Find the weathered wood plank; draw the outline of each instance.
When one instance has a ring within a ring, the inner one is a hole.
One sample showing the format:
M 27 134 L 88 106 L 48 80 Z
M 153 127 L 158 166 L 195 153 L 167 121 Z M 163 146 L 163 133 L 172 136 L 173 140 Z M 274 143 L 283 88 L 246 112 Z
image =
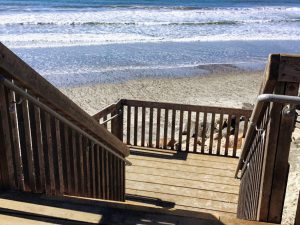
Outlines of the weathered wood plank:
M 96 198 L 96 174 L 95 157 L 96 145 L 93 143 L 92 142 L 91 149 L 91 166 L 92 182 L 92 197 L 95 198 Z
M 95 162 L 96 177 L 96 197 L 98 198 L 102 198 L 101 187 L 101 165 L 100 152 L 100 148 L 97 144 L 96 147 L 95 157 L 96 163 Z
M 281 222 L 283 207 L 285 196 L 286 187 L 288 178 L 289 168 L 289 164 L 288 159 L 290 150 L 291 138 L 294 126 L 294 116 L 288 116 L 283 113 L 281 120 L 280 128 L 278 136 L 277 148 L 276 157 L 273 174 L 272 193 L 270 201 L 270 208 L 268 222 L 279 223 Z M 298 95 L 299 83 L 286 83 L 284 95 L 296 96 Z
M 4 140 L 0 140 L 1 145 L 2 143 L 2 147 L 0 150 L 0 154 L 1 158 L 0 159 L 2 174 L 2 182 L 3 188 L 9 188 L 9 187 L 14 189 L 16 188 L 15 177 L 15 173 L 13 165 L 13 163 L 12 146 L 10 134 L 12 133 L 10 131 L 8 110 L 7 99 L 8 101 L 7 93 L 4 86 L 0 84 L 0 114 L 1 118 L 0 123 L 1 126 L 0 135 L 3 139 Z
M 51 118 L 49 114 L 47 113 L 45 113 L 46 132 L 47 142 L 47 155 L 46 153 L 48 168 L 48 172 L 47 176 L 49 176 L 49 183 L 46 185 L 50 187 L 47 188 L 50 195 L 54 195 L 56 194 L 54 169 L 53 154 L 53 138 L 51 130 Z
M 73 178 L 73 182 L 72 185 L 74 185 L 72 189 L 73 189 L 74 193 L 74 195 L 78 195 L 78 183 L 79 185 L 78 177 L 77 160 L 77 145 L 76 141 L 78 137 L 77 138 L 77 133 L 73 130 L 72 129 L 71 134 L 72 145 L 70 159 L 72 168 L 72 172 L 71 173 Z
M 289 55 L 285 55 L 281 54 L 280 57 L 279 73 L 278 77 L 278 81 L 285 82 L 300 82 L 300 66 L 299 55 L 295 56 Z
M 56 133 L 57 155 L 57 159 L 58 169 L 59 187 L 59 193 L 62 194 L 64 193 L 64 181 L 63 170 L 62 153 L 61 137 L 60 128 L 60 121 L 56 119 L 55 120 L 55 129 Z
M 196 111 L 210 113 L 221 114 L 219 113 L 236 114 L 242 114 L 246 116 L 251 116 L 252 110 L 240 109 L 222 107 L 202 106 L 198 105 L 194 105 L 180 104 L 173 103 L 153 102 L 149 101 L 131 100 L 124 99 L 122 100 L 124 105 L 137 106 L 142 107 L 142 106 L 151 108 L 159 108 L 161 109 L 166 108 L 172 110 L 181 110 L 183 109 L 187 111 Z
M 79 191 L 82 196 L 85 196 L 85 182 L 84 165 L 84 151 L 83 140 L 83 136 L 81 135 L 79 135 L 78 145 L 79 163 L 79 173 L 80 177 L 79 182 L 80 180 L 80 186 Z
M 17 188 L 20 190 L 25 190 L 24 178 L 23 171 L 23 165 L 21 155 L 21 147 L 19 133 L 18 117 L 17 113 L 16 100 L 15 94 L 11 89 L 8 93 L 8 100 L 10 103 L 10 113 L 9 115 L 10 119 L 11 133 L 13 148 L 13 152 L 15 163 L 15 170 L 17 182 Z M 0 109 L 5 109 L 5 106 L 1 106 Z M 1 118 L 5 119 L 6 118 L 1 116 Z
M 67 192 L 68 194 L 72 194 L 72 184 L 71 179 L 72 181 L 71 174 L 71 167 L 70 150 L 70 145 L 69 141 L 70 131 L 69 127 L 66 125 L 64 125 L 64 135 L 65 149 L 64 147 L 65 153 L 65 163 L 64 167 L 65 175 L 64 177 L 67 178 L 64 180 L 68 181 L 64 184 L 67 184 Z
M 21 104 L 22 104 L 22 109 L 24 125 L 26 149 L 26 158 L 28 171 L 25 172 L 28 172 L 29 184 L 32 192 L 36 192 L 36 182 L 34 165 L 33 150 L 32 143 L 31 130 L 29 112 L 28 100 L 23 100 Z

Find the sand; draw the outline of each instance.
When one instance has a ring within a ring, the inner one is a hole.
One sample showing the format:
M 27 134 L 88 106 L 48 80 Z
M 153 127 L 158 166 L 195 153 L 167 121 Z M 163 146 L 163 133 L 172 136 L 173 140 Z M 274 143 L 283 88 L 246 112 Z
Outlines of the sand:
M 153 78 L 130 80 L 120 83 L 111 83 L 91 85 L 60 89 L 69 97 L 91 115 L 95 114 L 105 107 L 113 103 L 122 98 L 133 99 L 179 103 L 231 107 L 240 108 L 245 103 L 253 104 L 255 102 L 263 76 L 263 72 L 248 72 L 237 70 L 232 70 L 231 72 L 210 70 L 211 74 L 192 77 L 178 78 Z M 295 134 L 297 140 L 292 143 L 290 158 L 290 172 L 288 184 L 282 224 L 293 224 L 300 185 L 299 176 L 300 166 L 299 168 L 300 156 L 299 151 L 300 141 Z
M 87 112 L 92 115 L 100 111 L 102 108 L 111 104 L 122 98 L 144 100 L 168 102 L 204 105 L 222 106 L 229 107 L 241 107 L 243 103 L 254 103 L 259 89 L 262 78 L 262 73 L 241 72 L 234 72 L 225 75 L 220 73 L 182 78 L 142 79 L 132 80 L 121 83 L 100 84 L 61 89 L 62 91 Z

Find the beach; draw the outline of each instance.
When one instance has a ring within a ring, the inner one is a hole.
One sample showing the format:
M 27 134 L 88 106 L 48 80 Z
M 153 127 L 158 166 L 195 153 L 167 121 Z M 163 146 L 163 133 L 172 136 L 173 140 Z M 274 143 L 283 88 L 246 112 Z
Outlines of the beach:
M 219 106 L 233 108 L 251 108 L 255 103 L 263 77 L 265 67 L 269 54 L 277 53 L 300 54 L 300 7 L 299 0 L 263 0 L 245 1 L 229 0 L 207 1 L 185 0 L 176 1 L 172 0 L 129 0 L 125 1 L 115 0 L 38 0 L 32 1 L 0 0 L 0 41 L 8 47 L 52 84 L 60 90 L 89 114 L 94 115 L 107 106 L 121 99 L 131 99 L 210 106 Z M 290 158 L 290 172 L 282 224 L 293 225 L 300 184 L 299 174 L 300 157 L 298 152 L 300 144 L 300 130 L 294 132 Z
M 219 106 L 236 108 L 240 108 L 246 105 L 254 104 L 263 78 L 264 71 L 247 72 L 240 70 L 229 69 L 228 65 L 220 68 L 220 66 L 214 67 L 210 66 L 211 74 L 180 78 L 159 78 L 130 80 L 122 83 L 117 83 L 90 85 L 86 85 L 69 88 L 61 88 L 60 90 L 91 115 L 93 115 L 105 107 L 116 102 L 117 100 L 122 98 L 154 101 L 212 106 Z M 300 168 L 299 167 L 300 157 L 299 153 L 300 137 L 300 130 L 295 130 L 290 155 L 290 171 L 284 208 L 282 224 L 293 225 L 298 198 L 300 184 L 299 175 Z
M 213 74 L 179 78 L 151 78 L 131 80 L 120 83 L 113 83 L 92 85 L 86 85 L 70 88 L 61 88 L 62 92 L 72 99 L 76 103 L 91 115 L 95 114 L 105 107 L 116 102 L 117 100 L 122 98 L 155 101 L 179 103 L 188 104 L 203 105 L 220 106 L 237 108 L 242 107 L 243 103 L 253 104 L 257 96 L 260 85 L 263 78 L 263 72 L 243 72 L 239 70 L 226 73 L 218 71 Z

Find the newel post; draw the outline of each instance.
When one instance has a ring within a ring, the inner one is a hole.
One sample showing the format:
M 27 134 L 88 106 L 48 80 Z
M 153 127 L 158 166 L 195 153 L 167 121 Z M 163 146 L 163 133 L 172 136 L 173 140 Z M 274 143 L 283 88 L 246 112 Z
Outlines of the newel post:
M 6 189 L 10 188 L 15 189 L 16 187 L 14 170 L 13 161 L 12 149 L 11 136 L 10 138 L 11 132 L 9 123 L 8 100 L 7 92 L 3 84 L 0 83 L 0 189 Z M 5 79 L 3 78 L 0 77 L 0 79 Z
M 277 223 L 281 223 L 284 202 L 287 182 L 289 171 L 289 164 L 288 159 L 290 150 L 291 138 L 295 123 L 295 114 L 288 109 L 289 105 L 284 105 L 272 102 L 270 110 L 270 119 L 268 123 L 269 131 L 266 135 L 265 152 L 263 160 L 262 171 L 257 220 L 266 222 Z M 300 56 L 278 55 L 279 62 L 272 72 L 271 76 L 274 80 L 274 94 L 294 96 L 298 96 L 300 77 Z
M 122 100 L 119 100 L 116 104 L 115 110 L 112 112 L 112 116 L 117 115 L 112 121 L 111 124 L 112 134 L 113 134 L 119 139 L 122 141 L 123 141 L 123 107 Z

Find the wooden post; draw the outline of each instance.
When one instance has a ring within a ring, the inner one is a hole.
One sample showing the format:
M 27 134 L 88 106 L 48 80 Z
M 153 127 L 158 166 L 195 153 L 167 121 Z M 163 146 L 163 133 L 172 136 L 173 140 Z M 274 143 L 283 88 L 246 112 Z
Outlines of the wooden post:
M 281 221 L 286 188 L 289 170 L 288 158 L 290 149 L 291 137 L 294 125 L 294 115 L 287 115 L 284 109 L 288 106 L 283 106 L 280 104 L 272 104 L 270 112 L 270 120 L 268 126 L 268 131 L 265 146 L 265 153 L 263 161 L 261 185 L 260 190 L 258 211 L 257 218 L 260 221 L 275 223 L 280 223 Z M 298 94 L 300 78 L 300 73 L 295 69 L 290 68 L 290 66 L 299 68 L 300 60 L 298 57 L 298 65 L 295 64 L 295 58 L 292 59 L 293 64 L 288 64 L 289 58 L 285 56 L 280 56 L 280 62 L 278 67 L 274 67 L 272 71 L 276 75 L 269 75 L 277 80 L 274 91 L 273 93 L 292 96 L 297 96 Z
M 300 193 L 299 191 L 298 202 L 297 209 L 295 217 L 295 221 L 294 225 L 300 225 Z
M 112 134 L 114 134 L 119 140 L 123 141 L 123 105 L 121 104 L 116 104 L 116 109 L 112 112 L 111 116 L 118 114 L 118 116 L 113 119 L 112 118 L 111 124 L 112 128 Z
M 9 188 L 16 189 L 15 176 L 13 162 L 12 150 L 12 146 L 10 134 L 11 134 L 10 130 L 9 121 L 8 109 L 7 100 L 7 94 L 4 86 L 0 84 L 0 163 L 1 183 L 1 187 L 0 188 Z

